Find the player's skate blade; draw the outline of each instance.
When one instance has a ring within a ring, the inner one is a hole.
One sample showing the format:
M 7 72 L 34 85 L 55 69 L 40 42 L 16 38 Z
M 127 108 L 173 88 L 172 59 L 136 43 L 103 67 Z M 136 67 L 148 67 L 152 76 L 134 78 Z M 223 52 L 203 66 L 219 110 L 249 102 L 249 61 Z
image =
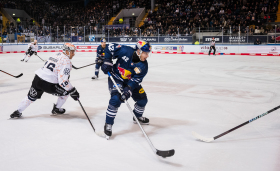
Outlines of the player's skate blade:
M 103 138 L 106 138 L 108 141 L 110 138 L 111 137 L 105 134 L 106 133 L 99 131 L 101 132 L 96 132 L 97 135 Z

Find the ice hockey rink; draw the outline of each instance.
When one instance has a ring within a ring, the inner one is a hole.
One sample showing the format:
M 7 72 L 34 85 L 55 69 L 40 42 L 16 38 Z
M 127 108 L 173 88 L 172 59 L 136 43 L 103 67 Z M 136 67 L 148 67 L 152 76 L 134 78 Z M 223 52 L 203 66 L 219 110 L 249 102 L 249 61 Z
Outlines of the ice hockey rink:
M 58 97 L 47 94 L 43 94 L 42 98 L 33 103 L 23 113 L 23 117 L 19 119 L 10 119 L 10 114 L 16 110 L 19 103 L 27 94 L 34 76 L 34 71 L 45 65 L 38 57 L 34 56 L 27 63 L 19 61 L 23 57 L 22 53 L 0 54 L 0 69 L 14 75 L 23 74 L 19 79 L 0 72 L 0 171 L 29 171 L 33 170 L 42 171 L 106 171 L 110 170 L 119 171 L 151 171 L 155 170 L 170 171 L 280 171 L 280 109 L 220 138 L 210 143 L 205 143 L 194 138 L 190 132 L 194 131 L 206 137 L 213 137 L 222 133 L 275 107 L 280 105 L 280 58 L 271 56 L 240 56 L 236 55 L 228 56 L 224 55 L 210 56 L 206 55 L 166 54 L 153 54 L 148 59 L 149 71 L 142 84 L 148 96 L 148 102 L 144 115 L 150 119 L 150 125 L 143 125 L 144 129 L 156 148 L 160 150 L 166 150 L 175 149 L 175 155 L 168 158 L 161 158 L 154 154 L 138 126 L 132 122 L 132 117 L 125 103 L 120 107 L 113 128 L 113 135 L 110 140 L 99 137 L 93 131 L 78 102 L 69 97 L 64 106 L 67 114 L 56 116 L 51 116 L 51 110 Z M 97 131 L 103 131 L 107 106 L 110 97 L 107 86 L 108 77 L 101 70 L 99 80 L 90 80 L 94 73 L 95 67 L 91 66 L 78 70 L 72 69 L 70 81 L 76 87 L 80 94 L 80 100 Z M 94 62 L 96 54 L 87 52 L 78 52 L 72 61 L 74 66 L 80 67 Z M 42 59 L 47 59 L 53 53 L 37 53 Z M 129 103 L 133 108 L 134 102 L 129 98 Z

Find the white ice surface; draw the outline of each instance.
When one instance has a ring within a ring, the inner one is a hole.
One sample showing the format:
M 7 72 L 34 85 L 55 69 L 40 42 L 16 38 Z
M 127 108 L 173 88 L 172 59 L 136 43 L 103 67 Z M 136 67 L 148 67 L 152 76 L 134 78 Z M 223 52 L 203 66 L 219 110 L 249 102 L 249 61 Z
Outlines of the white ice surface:
M 28 63 L 20 62 L 23 54 L 0 54 L 0 69 L 15 75 L 24 74 L 21 78 L 15 78 L 0 72 L 0 171 L 104 171 L 110 170 L 119 171 L 148 171 L 153 170 L 168 171 L 172 170 L 209 171 L 280 171 L 280 109 L 210 143 L 206 143 L 196 140 L 190 132 L 194 131 L 206 137 L 213 137 L 234 127 L 273 108 L 280 104 L 280 57 L 236 56 L 177 55 L 154 54 L 148 59 L 149 65 L 149 71 L 142 84 L 148 96 L 148 102 L 144 115 L 150 119 L 150 125 L 143 126 L 148 135 L 156 148 L 162 150 L 175 149 L 175 156 L 164 159 L 156 156 L 150 148 L 138 126 L 132 123 L 132 117 L 125 104 L 120 107 L 113 128 L 113 135 L 110 141 L 99 137 L 94 133 L 79 104 L 70 97 L 65 104 L 66 114 L 59 116 L 50 116 L 53 105 L 58 98 L 48 94 L 43 94 L 42 98 L 29 106 L 24 112 L 22 119 L 10 119 L 10 114 L 17 109 L 18 104 L 27 94 L 35 73 L 33 72 L 45 64 L 37 57 L 33 56 Z M 103 131 L 106 110 L 110 96 L 107 87 L 107 76 L 100 71 L 100 78 L 96 80 L 90 80 L 94 73 L 94 66 L 72 71 L 70 80 L 80 93 L 80 100 L 97 131 Z M 72 62 L 77 67 L 93 63 L 95 58 L 95 53 L 86 53 L 82 52 L 76 54 Z M 42 58 L 47 59 L 52 53 L 38 53 Z M 134 103 L 130 98 L 129 103 L 133 107 Z

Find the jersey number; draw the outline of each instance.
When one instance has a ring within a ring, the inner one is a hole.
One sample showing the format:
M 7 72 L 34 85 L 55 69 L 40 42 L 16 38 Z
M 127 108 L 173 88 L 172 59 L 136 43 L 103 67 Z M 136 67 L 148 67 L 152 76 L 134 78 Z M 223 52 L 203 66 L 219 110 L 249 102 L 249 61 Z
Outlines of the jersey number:
M 46 68 L 52 71 L 53 72 L 54 67 L 55 69 L 55 64 L 53 63 L 49 63 Z M 45 66 L 47 63 L 46 61 L 46 63 Z
M 122 59 L 126 62 L 130 59 L 126 56 L 123 56 Z
M 68 85 L 68 82 L 66 81 L 60 85 L 62 85 L 62 87 L 64 87 Z
M 114 51 L 114 44 L 109 44 L 108 48 L 110 52 L 111 50 L 111 52 Z

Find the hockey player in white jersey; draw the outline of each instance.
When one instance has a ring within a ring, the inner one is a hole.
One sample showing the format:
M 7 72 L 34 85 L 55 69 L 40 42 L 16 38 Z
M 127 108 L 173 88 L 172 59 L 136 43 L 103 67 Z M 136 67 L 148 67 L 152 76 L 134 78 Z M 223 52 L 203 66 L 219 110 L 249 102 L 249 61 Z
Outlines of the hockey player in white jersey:
M 37 55 L 38 47 L 37 40 L 34 40 L 34 42 L 32 42 L 29 44 L 28 45 L 28 49 L 24 55 L 24 58 L 20 61 L 24 61 L 25 59 L 25 62 L 29 62 L 28 61 L 33 54 Z M 26 58 L 27 56 L 27 60 Z
M 210 47 L 208 56 L 209 54 L 209 57 L 213 48 L 214 53 L 213 51 L 213 54 L 215 57 L 216 55 L 215 54 L 216 50 L 215 45 L 215 39 L 214 36 L 210 42 Z
M 74 100 L 78 100 L 79 94 L 75 87 L 72 86 L 69 80 L 70 74 L 72 67 L 71 59 L 73 58 L 75 54 L 76 48 L 73 44 L 69 43 L 65 43 L 63 46 L 63 52 L 55 53 L 50 57 L 43 67 L 35 71 L 35 76 L 33 80 L 32 84 L 27 96 L 23 99 L 19 105 L 17 110 L 10 115 L 11 118 L 17 117 L 21 117 L 23 111 L 32 103 L 41 97 L 44 92 L 54 95 L 59 96 L 56 105 L 55 103 L 52 110 L 52 114 L 61 114 L 65 113 L 65 109 L 61 108 L 66 101 L 69 96 L 70 95 Z

